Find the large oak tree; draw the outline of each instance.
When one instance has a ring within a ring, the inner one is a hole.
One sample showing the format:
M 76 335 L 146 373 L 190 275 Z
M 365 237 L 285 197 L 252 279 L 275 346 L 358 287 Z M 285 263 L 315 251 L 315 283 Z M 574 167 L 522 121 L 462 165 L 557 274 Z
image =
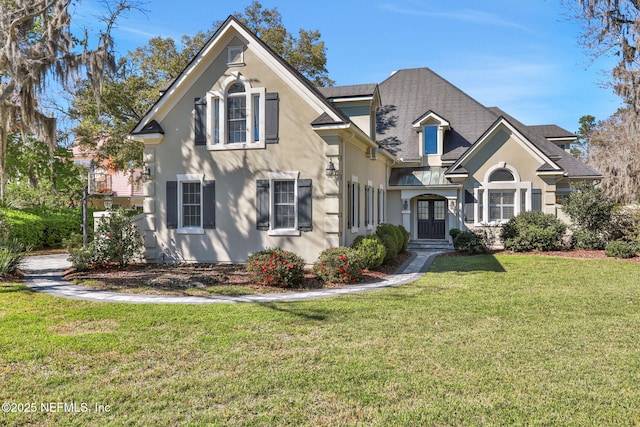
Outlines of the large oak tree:
M 55 138 L 55 119 L 41 110 L 38 100 L 52 83 L 65 85 L 78 76 L 79 71 L 86 70 L 87 81 L 94 94 L 100 93 L 103 76 L 113 62 L 113 43 L 111 31 L 119 15 L 134 6 L 127 0 L 122 0 L 109 6 L 109 10 L 104 20 L 105 25 L 98 38 L 97 47 L 91 51 L 88 39 L 72 35 L 70 7 L 73 0 L 0 0 L 0 200 L 4 200 L 6 179 L 6 160 L 8 139 L 11 132 L 17 130 L 24 135 L 31 133 L 53 145 Z

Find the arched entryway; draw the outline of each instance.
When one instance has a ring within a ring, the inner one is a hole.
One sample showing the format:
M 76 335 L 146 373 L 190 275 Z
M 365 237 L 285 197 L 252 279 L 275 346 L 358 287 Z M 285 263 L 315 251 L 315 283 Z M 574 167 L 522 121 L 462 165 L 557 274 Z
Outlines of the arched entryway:
M 427 197 L 420 197 L 415 200 L 416 206 L 416 238 L 420 240 L 442 240 L 446 238 L 446 233 L 447 227 L 446 223 L 447 219 L 447 199 L 443 198 Z

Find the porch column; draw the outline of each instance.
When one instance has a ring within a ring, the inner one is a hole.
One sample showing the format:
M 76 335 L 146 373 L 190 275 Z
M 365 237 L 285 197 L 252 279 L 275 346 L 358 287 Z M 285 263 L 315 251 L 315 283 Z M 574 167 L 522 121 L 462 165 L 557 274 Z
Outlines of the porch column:
M 460 208 L 461 204 L 456 194 L 456 197 L 451 196 L 447 196 L 447 200 L 448 224 L 447 234 L 445 235 L 445 239 L 449 240 L 452 244 L 452 240 L 448 233 L 448 230 L 455 228 L 461 229 L 461 213 Z
M 411 201 L 412 200 L 403 198 L 402 201 L 402 211 L 403 225 L 405 229 L 411 233 L 412 232 L 411 223 Z

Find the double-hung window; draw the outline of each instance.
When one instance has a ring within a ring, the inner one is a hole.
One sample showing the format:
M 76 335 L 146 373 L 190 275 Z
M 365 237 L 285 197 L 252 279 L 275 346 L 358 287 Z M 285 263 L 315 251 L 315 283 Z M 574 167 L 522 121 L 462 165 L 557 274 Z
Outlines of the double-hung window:
M 200 181 L 194 182 L 189 181 L 185 182 L 181 182 L 181 189 L 180 193 L 181 197 L 181 203 L 180 228 L 199 228 L 202 226 L 201 185 Z
M 215 229 L 215 181 L 204 180 L 204 176 L 200 174 L 182 174 L 177 176 L 177 181 L 166 181 L 166 224 L 168 229 L 177 229 L 178 234 L 203 234 L 205 229 Z
M 273 203 L 274 225 L 274 229 L 295 229 L 296 225 L 296 184 L 295 180 L 273 180 Z
M 269 172 L 268 179 L 257 180 L 256 211 L 256 221 L 257 229 L 267 231 L 270 236 L 298 236 L 303 231 L 312 231 L 313 227 L 312 220 L 312 179 L 299 179 L 299 172 Z
M 368 181 L 365 187 L 365 225 L 368 230 L 372 230 L 374 223 L 374 190 L 371 181 Z
M 380 224 L 384 222 L 385 201 L 385 191 L 383 185 L 380 185 L 380 187 L 378 190 L 378 204 L 377 208 L 378 212 L 378 224 Z

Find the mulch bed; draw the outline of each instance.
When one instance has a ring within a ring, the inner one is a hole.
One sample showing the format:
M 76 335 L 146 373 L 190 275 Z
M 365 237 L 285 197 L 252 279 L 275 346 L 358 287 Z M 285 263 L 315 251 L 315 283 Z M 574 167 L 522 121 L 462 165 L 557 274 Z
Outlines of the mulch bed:
M 302 283 L 298 288 L 282 288 L 266 286 L 252 281 L 250 274 L 246 272 L 244 265 L 226 264 L 182 264 L 174 265 L 143 264 L 129 266 L 122 268 L 102 268 L 85 271 L 68 270 L 63 276 L 66 280 L 78 283 L 91 288 L 109 291 L 173 295 L 180 294 L 199 295 L 206 295 L 209 287 L 251 287 L 255 293 L 267 293 L 340 287 L 349 285 L 338 283 L 325 283 L 308 270 Z M 363 280 L 359 283 L 369 283 L 379 281 L 393 273 L 410 258 L 411 254 L 405 253 L 399 255 L 394 262 L 371 271 L 365 269 Z

